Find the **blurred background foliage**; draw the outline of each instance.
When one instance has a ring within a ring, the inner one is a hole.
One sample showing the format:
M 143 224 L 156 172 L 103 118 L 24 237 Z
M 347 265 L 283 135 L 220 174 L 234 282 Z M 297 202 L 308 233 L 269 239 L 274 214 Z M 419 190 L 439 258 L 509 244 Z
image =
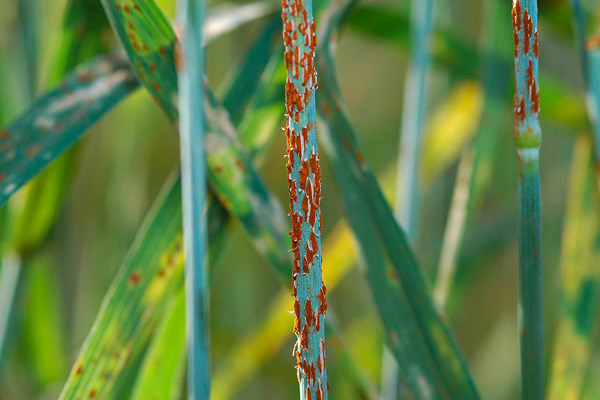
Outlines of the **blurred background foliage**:
M 24 233 L 14 232 L 18 223 L 7 221 L 1 234 L 13 247 L 5 246 L 2 270 L 10 269 L 11 250 L 20 252 L 22 266 L 4 359 L 0 365 L 0 400 L 51 399 L 57 396 L 95 318 L 103 298 L 137 232 L 141 222 L 167 177 L 178 167 L 179 149 L 174 129 L 146 91 L 138 90 L 93 127 L 70 156 L 65 196 L 46 235 L 43 221 L 53 219 L 42 212 L 29 219 Z M 516 245 L 517 165 L 512 142 L 512 89 L 507 89 L 503 100 L 493 104 L 498 110 L 489 183 L 476 206 L 470 210 L 446 311 L 483 399 L 517 399 L 520 386 L 517 317 L 517 250 Z M 291 310 L 291 299 L 282 291 L 280 280 L 257 251 L 240 224 L 230 225 L 225 241 L 226 251 L 211 266 L 211 315 L 214 397 L 221 399 L 295 398 L 298 392 L 293 357 L 292 315 L 278 310 Z M 546 360 L 550 360 L 560 310 L 561 264 L 569 264 L 565 243 L 577 229 L 565 230 L 567 193 L 576 180 L 571 170 L 577 155 L 589 157 L 589 136 L 580 63 L 573 39 L 568 1 L 551 0 L 540 2 L 540 54 L 542 95 L 541 115 L 544 134 L 541 162 L 544 240 Z M 409 1 L 366 0 L 352 12 L 345 24 L 336 53 L 340 84 L 354 124 L 382 186 L 392 202 L 408 48 Z M 484 103 L 482 59 L 473 56 L 454 62 L 436 62 L 430 73 L 422 163 L 421 203 L 415 249 L 419 262 L 431 279 L 435 278 L 462 150 L 487 126 L 482 117 Z M 53 75 L 62 40 L 70 33 L 85 48 L 82 58 L 118 46 L 97 0 L 87 6 L 97 8 L 98 22 L 69 31 L 63 26 L 66 0 L 0 0 L 0 122 L 4 125 L 16 117 L 60 77 Z M 323 154 L 323 196 L 324 270 L 333 259 L 352 266 L 328 295 L 348 350 L 364 383 L 347 378 L 347 361 L 334 340 L 327 343 L 332 399 L 368 399 L 370 388 L 379 386 L 383 340 L 382 328 L 366 282 L 356 267 L 356 250 L 351 234 L 339 235 L 344 214 L 328 158 Z M 436 1 L 434 55 L 450 36 L 469 49 L 483 48 L 484 2 L 472 0 Z M 207 47 L 207 74 L 212 86 L 221 97 L 244 58 L 245 52 L 269 21 L 264 17 L 213 40 Z M 286 204 L 285 135 L 281 131 L 259 168 L 271 190 Z M 498 37 L 507 70 L 491 71 L 499 79 L 512 71 L 512 37 Z M 28 190 L 22 190 L 9 201 L 11 215 L 23 215 Z M 586 385 L 592 394 L 600 379 L 597 356 Z M 363 6 L 376 7 L 397 18 L 379 19 L 364 11 Z M 510 16 L 507 4 L 499 21 L 501 32 L 510 32 Z M 263 342 L 251 341 L 259 331 L 269 328 L 278 334 Z M 157 0 L 168 17 L 174 17 L 175 0 Z M 587 1 L 591 27 L 599 21 Z M 212 0 L 208 7 L 216 9 L 224 5 Z M 466 73 L 456 65 L 470 66 L 472 73 Z M 578 173 L 588 175 L 585 166 L 578 165 Z M 589 237 L 598 237 L 597 225 Z M 59 182 L 53 190 L 62 190 Z

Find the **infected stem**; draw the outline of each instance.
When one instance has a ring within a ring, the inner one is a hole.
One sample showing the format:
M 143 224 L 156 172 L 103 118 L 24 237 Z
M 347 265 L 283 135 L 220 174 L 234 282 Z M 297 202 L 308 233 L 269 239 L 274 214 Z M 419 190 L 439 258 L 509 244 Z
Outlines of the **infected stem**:
M 284 56 L 287 72 L 286 88 L 287 146 L 290 205 L 292 250 L 294 254 L 294 266 L 293 273 L 295 301 L 294 305 L 295 319 L 294 331 L 298 339 L 296 346 L 297 367 L 301 399 L 328 399 L 325 346 L 324 321 L 327 305 L 325 297 L 326 289 L 322 279 L 321 256 L 321 171 L 317 143 L 315 97 L 317 82 L 314 60 L 316 45 L 316 33 L 311 0 L 282 0 L 283 33 L 285 48 Z

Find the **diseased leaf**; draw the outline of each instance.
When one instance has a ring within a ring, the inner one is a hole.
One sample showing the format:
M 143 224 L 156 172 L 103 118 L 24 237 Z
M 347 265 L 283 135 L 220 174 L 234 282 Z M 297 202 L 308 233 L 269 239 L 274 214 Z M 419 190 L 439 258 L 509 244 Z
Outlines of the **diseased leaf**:
M 145 346 L 159 317 L 167 302 L 182 285 L 183 260 L 181 226 L 181 203 L 180 184 L 178 180 L 166 185 L 140 230 L 134 244 L 105 297 L 98 316 L 64 387 L 59 399 L 98 398 L 109 398 L 117 378 L 129 360 L 141 351 Z
M 13 194 L 16 190 L 42 170 L 51 161 L 75 143 L 80 136 L 84 132 L 137 86 L 136 80 L 123 57 L 116 54 L 100 57 L 77 69 L 65 79 L 59 87 L 37 100 L 30 110 L 0 132 L 0 204 Z

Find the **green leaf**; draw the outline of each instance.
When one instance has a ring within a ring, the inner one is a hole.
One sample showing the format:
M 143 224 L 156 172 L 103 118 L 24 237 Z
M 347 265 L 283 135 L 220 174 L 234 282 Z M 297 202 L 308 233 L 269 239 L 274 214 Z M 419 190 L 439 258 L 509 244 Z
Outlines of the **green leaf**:
M 176 296 L 171 299 L 154 334 L 148 350 L 147 351 L 137 377 L 132 394 L 132 400 L 176 400 L 180 398 L 185 369 L 186 352 L 185 341 L 185 300 L 184 291 L 180 290 Z

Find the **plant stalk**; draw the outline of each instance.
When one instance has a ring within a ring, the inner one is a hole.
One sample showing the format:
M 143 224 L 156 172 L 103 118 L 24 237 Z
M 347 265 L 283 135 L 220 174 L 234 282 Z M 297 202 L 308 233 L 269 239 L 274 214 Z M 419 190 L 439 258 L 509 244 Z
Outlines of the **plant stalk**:
M 208 400 L 210 391 L 210 334 L 208 318 L 209 301 L 206 266 L 207 254 L 207 187 L 204 130 L 205 118 L 204 114 L 205 90 L 203 82 L 204 71 L 203 22 L 205 11 L 205 4 L 203 0 L 179 0 L 177 12 L 177 19 L 182 33 L 178 69 L 179 89 L 181 166 L 183 223 L 185 258 L 186 324 L 188 364 L 188 399 L 193 400 Z
M 539 122 L 538 13 L 536 0 L 514 0 L 512 11 L 513 30 L 515 50 L 515 65 L 516 87 L 514 111 L 515 118 L 514 141 L 519 163 L 519 232 L 518 236 L 519 250 L 520 312 L 522 391 L 524 400 L 535 400 L 542 399 L 544 394 L 543 371 L 543 315 L 541 247 L 542 241 L 540 181 L 539 176 L 539 155 L 541 143 L 541 130 Z
M 316 31 L 313 17 L 311 0 L 282 0 L 283 33 L 285 49 L 284 57 L 287 71 L 286 89 L 287 149 L 287 168 L 289 184 L 292 249 L 294 256 L 293 276 L 295 301 L 294 306 L 295 318 L 294 331 L 297 337 L 296 351 L 298 378 L 300 385 L 300 399 L 328 399 L 328 385 L 326 371 L 325 336 L 326 288 L 322 279 L 321 236 L 321 170 L 317 142 L 315 92 L 318 83 L 315 68 Z

